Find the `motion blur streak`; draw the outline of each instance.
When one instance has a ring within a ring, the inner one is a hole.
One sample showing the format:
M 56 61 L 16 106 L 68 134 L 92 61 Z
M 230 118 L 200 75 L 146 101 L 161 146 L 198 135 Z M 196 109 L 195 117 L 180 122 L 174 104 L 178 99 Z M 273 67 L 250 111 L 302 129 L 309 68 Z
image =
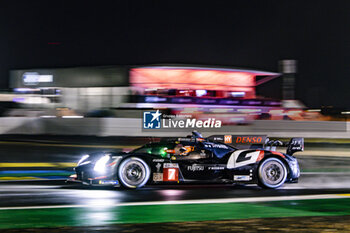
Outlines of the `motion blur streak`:
M 140 202 L 113 203 L 107 199 L 104 200 L 110 193 L 102 191 L 91 193 L 96 201 L 90 202 L 86 205 L 66 205 L 34 206 L 12 207 L 0 207 L 0 210 L 10 210 L 33 209 L 43 209 L 66 208 L 84 208 L 103 207 L 107 207 L 134 206 L 143 206 L 166 205 L 172 205 L 195 204 L 210 204 L 233 203 L 247 203 L 266 202 L 285 201 L 308 200 L 334 199 L 339 199 L 350 198 L 350 194 L 341 194 L 307 195 L 288 196 L 266 197 L 235 198 L 211 199 L 194 200 L 168 201 Z
M 76 163 L 64 162 L 61 162 L 57 163 L 0 163 L 0 168 L 3 167 L 9 168 L 31 167 L 75 167 L 76 165 Z
M 4 142 L 0 141 L 0 144 L 16 144 L 27 145 L 36 146 L 55 147 L 68 147 L 87 148 L 105 148 L 116 149 L 131 148 L 135 148 L 133 147 L 127 146 L 109 145 L 86 145 L 68 144 L 51 144 L 47 143 L 31 142 Z
M 30 228 L 47 227 L 70 226 L 100 226 L 109 224 L 124 223 L 144 223 L 167 222 L 201 221 L 212 220 L 237 219 L 284 217 L 311 216 L 333 216 L 350 214 L 350 198 L 339 198 L 335 199 L 297 200 L 265 202 L 206 204 L 153 205 L 123 206 L 94 209 L 94 207 L 90 208 L 72 208 L 68 207 L 64 208 L 42 209 L 8 209 L 0 210 L 0 228 Z M 25 223 L 20 223 L 15 219 L 26 219 Z

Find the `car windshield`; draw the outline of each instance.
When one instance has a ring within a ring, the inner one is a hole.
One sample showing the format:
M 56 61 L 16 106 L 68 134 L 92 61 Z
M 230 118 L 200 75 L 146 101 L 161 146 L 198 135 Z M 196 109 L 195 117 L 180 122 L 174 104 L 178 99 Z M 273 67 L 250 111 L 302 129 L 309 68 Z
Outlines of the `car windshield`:
M 168 153 L 167 154 L 167 150 L 175 148 L 174 147 L 174 145 L 168 144 L 148 144 L 129 152 L 132 153 L 144 153 L 156 155 L 159 155 L 165 158 Z

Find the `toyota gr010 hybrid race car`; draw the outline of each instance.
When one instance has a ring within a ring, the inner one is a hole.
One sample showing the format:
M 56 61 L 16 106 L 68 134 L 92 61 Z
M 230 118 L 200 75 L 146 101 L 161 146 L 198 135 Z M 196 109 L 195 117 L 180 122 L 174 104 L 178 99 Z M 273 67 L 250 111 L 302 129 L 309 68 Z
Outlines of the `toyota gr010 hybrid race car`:
M 181 138 L 171 138 L 147 144 L 128 153 L 110 153 L 102 152 L 83 156 L 75 169 L 76 174 L 71 177 L 70 181 L 79 181 L 87 185 L 103 185 L 122 186 L 128 188 L 139 188 L 147 184 L 162 184 L 196 182 L 235 183 L 246 184 L 256 184 L 265 188 L 276 188 L 287 182 L 297 182 L 300 173 L 297 159 L 293 156 L 293 152 L 303 151 L 304 143 L 303 138 L 292 138 L 288 144 L 287 153 L 275 152 L 276 147 L 284 144 L 279 141 L 270 141 L 264 136 L 250 136 L 216 135 L 204 139 L 199 133 L 194 132 L 192 136 Z M 248 144 L 249 148 L 241 149 L 231 146 L 235 143 L 243 145 Z

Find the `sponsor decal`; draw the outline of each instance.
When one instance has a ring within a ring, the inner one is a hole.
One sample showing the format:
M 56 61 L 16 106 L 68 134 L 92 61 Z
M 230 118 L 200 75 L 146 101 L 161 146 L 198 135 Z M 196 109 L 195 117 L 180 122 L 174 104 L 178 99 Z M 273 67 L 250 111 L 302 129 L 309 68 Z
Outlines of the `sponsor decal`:
M 163 173 L 153 173 L 153 181 L 157 182 L 162 181 L 163 181 Z
M 220 142 L 224 141 L 224 137 L 218 136 L 214 136 L 213 139 L 215 141 L 220 141 Z
M 179 167 L 178 163 L 164 163 L 163 166 L 163 168 L 179 168 Z
M 241 137 L 239 136 L 237 137 L 236 138 L 236 143 L 244 144 L 247 143 L 247 144 L 250 143 L 262 143 L 263 141 L 263 137 L 259 136 L 245 136 Z
M 157 172 L 159 172 L 161 167 L 161 164 L 159 163 L 157 163 L 156 168 L 157 168 Z
M 179 172 L 178 168 L 164 168 L 163 171 L 163 181 L 178 181 L 178 170 Z
M 265 143 L 266 137 L 267 139 L 266 135 L 236 135 L 238 136 L 232 135 L 213 135 L 209 137 L 209 139 L 215 141 L 222 142 L 226 144 L 261 144 Z
M 222 144 L 217 144 L 209 143 L 211 144 L 207 143 L 203 145 L 208 148 L 217 148 L 224 149 L 228 149 L 228 147 L 226 145 Z
M 188 165 L 187 170 L 192 171 L 204 171 L 204 166 L 199 165 L 195 164 L 191 165 L 193 166 L 189 166 Z
M 248 175 L 234 175 L 234 180 L 237 181 L 250 181 L 251 179 L 252 178 Z
M 220 167 L 216 166 L 214 167 L 208 167 L 208 170 L 223 170 L 226 168 L 224 167 Z
M 164 159 L 154 159 L 151 161 L 156 162 L 164 162 Z
M 234 152 L 233 152 L 230 157 L 227 164 L 227 168 L 229 169 L 236 168 L 252 164 L 258 161 L 260 153 L 260 151 L 250 150 L 238 150 Z
M 231 142 L 232 144 L 232 136 L 230 135 L 225 135 L 224 138 L 224 143 L 230 144 Z
M 101 180 L 100 179 L 99 184 L 106 185 L 117 185 L 120 183 L 116 180 Z
M 229 148 L 225 145 L 221 144 L 213 144 L 212 147 L 214 148 L 227 149 Z
M 304 151 L 304 139 L 302 138 L 292 138 L 290 143 L 288 147 L 289 154 L 290 153 L 291 153 L 299 151 Z

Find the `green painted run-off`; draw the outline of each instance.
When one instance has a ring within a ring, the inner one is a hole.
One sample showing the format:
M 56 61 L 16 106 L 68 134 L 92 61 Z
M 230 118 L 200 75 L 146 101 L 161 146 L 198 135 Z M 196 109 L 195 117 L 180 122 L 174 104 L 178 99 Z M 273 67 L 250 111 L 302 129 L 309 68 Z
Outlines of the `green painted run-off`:
M 239 219 L 254 218 L 288 217 L 307 216 L 325 216 L 350 215 L 350 198 L 344 199 L 301 200 L 297 201 L 282 201 L 259 203 L 236 203 L 214 204 L 192 204 L 170 205 L 129 206 L 115 207 L 68 208 L 38 209 L 16 210 L 0 210 L 0 229 L 19 228 L 57 227 L 66 226 L 87 226 L 126 223 L 143 223 L 166 222 L 200 221 L 211 220 Z

